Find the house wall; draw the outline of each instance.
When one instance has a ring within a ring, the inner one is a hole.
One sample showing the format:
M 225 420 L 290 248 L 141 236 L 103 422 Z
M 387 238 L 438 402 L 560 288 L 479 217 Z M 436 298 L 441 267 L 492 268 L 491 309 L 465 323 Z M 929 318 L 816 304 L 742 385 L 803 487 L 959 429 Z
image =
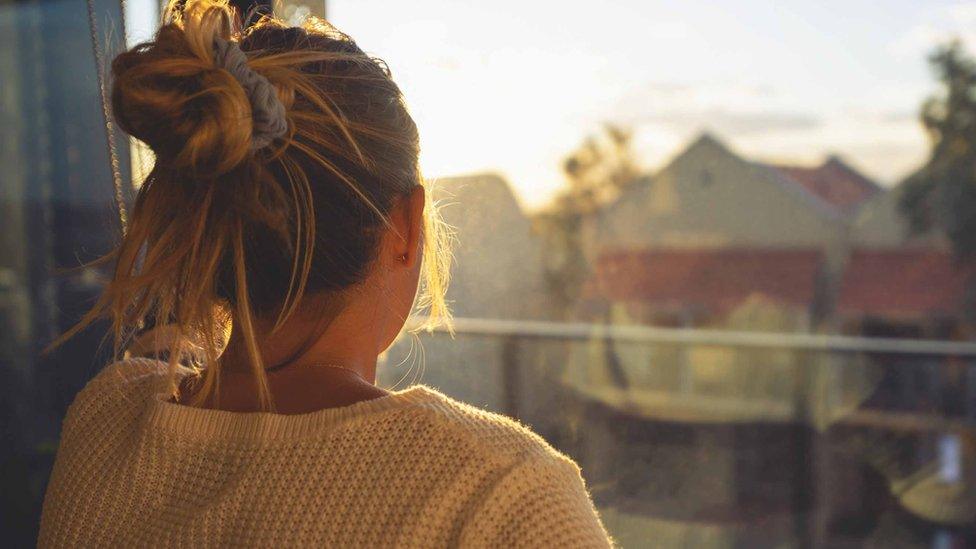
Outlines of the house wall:
M 467 317 L 514 319 L 531 319 L 545 317 L 545 290 L 540 242 L 533 235 L 531 223 L 520 207 L 508 182 L 495 174 L 438 179 L 433 186 L 433 198 L 442 204 L 440 209 L 443 219 L 456 234 L 453 250 L 452 281 L 447 294 L 456 316 Z
M 854 247 L 876 249 L 881 248 L 926 247 L 945 248 L 947 244 L 944 238 L 934 231 L 918 235 L 911 234 L 908 223 L 900 212 L 898 205 L 901 195 L 901 187 L 895 187 L 877 195 L 862 206 L 853 223 L 851 240 Z
M 704 134 L 655 175 L 636 183 L 615 203 L 590 219 L 584 230 L 584 249 L 591 264 L 604 251 L 656 248 L 718 248 L 729 247 L 818 249 L 824 253 L 824 269 L 818 280 L 816 315 L 821 318 L 830 314 L 829 306 L 836 292 L 850 248 L 851 220 L 819 198 L 792 182 L 770 167 L 743 159 L 712 137 Z

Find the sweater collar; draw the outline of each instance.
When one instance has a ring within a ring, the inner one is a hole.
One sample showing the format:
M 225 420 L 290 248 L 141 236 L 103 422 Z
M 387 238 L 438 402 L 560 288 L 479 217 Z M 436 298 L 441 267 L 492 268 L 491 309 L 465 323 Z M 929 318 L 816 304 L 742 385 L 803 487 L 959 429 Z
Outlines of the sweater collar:
M 178 433 L 182 437 L 189 438 L 247 440 L 276 440 L 300 437 L 332 428 L 345 422 L 420 403 L 434 401 L 444 397 L 435 390 L 423 385 L 413 385 L 402 390 L 391 392 L 387 395 L 341 407 L 328 408 L 302 414 L 281 414 L 269 412 L 236 412 L 200 408 L 169 402 L 170 395 L 154 388 L 148 403 L 147 421 L 150 427 Z

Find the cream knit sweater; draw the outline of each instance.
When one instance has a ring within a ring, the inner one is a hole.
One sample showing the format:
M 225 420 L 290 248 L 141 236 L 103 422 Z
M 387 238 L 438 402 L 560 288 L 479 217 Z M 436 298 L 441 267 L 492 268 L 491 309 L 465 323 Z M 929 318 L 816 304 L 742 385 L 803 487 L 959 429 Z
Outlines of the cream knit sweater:
M 590 500 L 576 464 L 514 421 L 458 402 L 422 385 L 369 401 L 302 415 L 248 414 L 192 408 L 170 403 L 157 391 L 167 365 L 150 359 L 133 359 L 111 365 L 87 385 L 70 407 L 43 508 L 39 542 L 42 547 L 236 546 L 395 547 L 606 547 L 611 544 Z

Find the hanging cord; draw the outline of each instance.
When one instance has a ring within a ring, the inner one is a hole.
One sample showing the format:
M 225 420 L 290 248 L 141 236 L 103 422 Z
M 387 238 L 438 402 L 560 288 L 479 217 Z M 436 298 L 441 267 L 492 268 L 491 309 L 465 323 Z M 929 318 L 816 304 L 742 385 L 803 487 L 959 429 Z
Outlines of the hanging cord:
M 93 54 L 95 58 L 97 79 L 100 93 L 104 125 L 115 192 L 115 198 L 122 234 L 125 234 L 127 227 L 127 212 L 125 202 L 125 197 L 116 141 L 114 124 L 111 118 L 104 74 L 105 66 L 104 54 L 100 45 L 95 6 L 95 0 L 87 0 L 87 7 Z M 124 21 L 125 5 L 125 0 L 120 0 L 121 18 L 121 28 L 123 44 L 125 40 L 125 25 Z

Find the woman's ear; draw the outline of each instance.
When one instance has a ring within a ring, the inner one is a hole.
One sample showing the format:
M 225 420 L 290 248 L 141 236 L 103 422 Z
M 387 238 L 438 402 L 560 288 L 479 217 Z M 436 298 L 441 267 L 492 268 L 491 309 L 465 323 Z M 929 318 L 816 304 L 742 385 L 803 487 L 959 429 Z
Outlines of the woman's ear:
M 396 260 L 408 267 L 414 267 L 421 257 L 421 241 L 423 237 L 424 219 L 424 210 L 426 203 L 426 192 L 424 187 L 420 185 L 415 185 L 408 194 L 404 196 L 394 210 L 393 222 L 398 234 L 395 238 L 394 252 Z

